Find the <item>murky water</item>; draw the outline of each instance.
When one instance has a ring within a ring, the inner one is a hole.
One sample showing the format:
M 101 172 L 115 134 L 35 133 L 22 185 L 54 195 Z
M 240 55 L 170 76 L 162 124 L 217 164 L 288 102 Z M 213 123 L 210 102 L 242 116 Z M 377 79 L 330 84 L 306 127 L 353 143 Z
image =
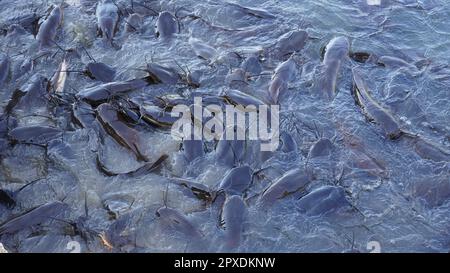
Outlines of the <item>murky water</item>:
M 53 1 L 32 1 L 32 5 L 15 1 L 1 0 L 0 6 L 2 14 L 0 34 L 1 52 L 10 63 L 6 79 L 1 84 L 0 187 L 16 204 L 9 204 L 7 197 L 0 196 L 0 240 L 8 251 L 69 252 L 68 242 L 79 242 L 82 251 L 167 252 L 229 251 L 244 252 L 334 252 L 353 251 L 368 252 L 368 242 L 378 241 L 382 252 L 447 252 L 449 248 L 450 172 L 449 158 L 450 140 L 450 69 L 448 65 L 450 33 L 450 2 L 442 0 L 381 0 L 380 5 L 368 5 L 366 0 L 270 1 L 256 0 L 238 1 L 236 5 L 221 1 L 132 1 L 117 1 L 119 22 L 113 42 L 97 36 L 96 1 L 82 0 L 65 0 L 63 23 L 50 47 L 42 49 L 33 34 L 33 22 L 48 13 Z M 220 226 L 222 194 L 212 201 L 199 199 L 191 190 L 174 182 L 174 177 L 185 178 L 208 187 L 214 192 L 231 168 L 217 159 L 214 142 L 205 143 L 204 155 L 188 161 L 179 141 L 171 137 L 170 130 L 149 125 L 141 120 L 130 125 L 140 140 L 140 150 L 151 163 L 165 155 L 169 156 L 156 171 L 136 176 L 110 174 L 129 173 L 144 165 L 134 153 L 104 131 L 92 107 L 75 96 L 89 87 L 103 84 L 81 73 L 88 62 L 101 62 L 115 69 L 115 82 L 146 77 L 146 63 L 155 63 L 198 76 L 199 89 L 185 83 L 148 85 L 128 92 L 107 102 L 121 102 L 126 109 L 125 98 L 142 105 L 152 105 L 158 96 L 178 95 L 188 102 L 194 93 L 205 97 L 218 96 L 231 89 L 236 89 L 269 103 L 268 91 L 273 72 L 289 55 L 280 55 L 276 45 L 282 35 L 294 30 L 305 30 L 308 35 L 304 47 L 294 55 L 296 70 L 293 78 L 279 95 L 281 131 L 295 141 L 296 148 L 278 151 L 265 158 L 258 150 L 258 143 L 250 141 L 244 147 L 244 154 L 231 165 L 251 167 L 253 173 L 252 182 L 242 195 L 247 211 L 239 223 L 240 242 L 230 250 L 230 222 Z M 406 135 L 394 140 L 385 137 L 382 127 L 366 117 L 361 106 L 355 103 L 352 71 L 355 67 L 365 82 L 374 101 L 394 117 Z M 23 90 L 37 73 L 50 80 L 64 59 L 68 62 L 68 72 L 63 91 L 44 101 L 25 97 L 7 114 L 8 104 L 16 89 Z M 349 38 L 350 54 L 344 56 L 339 68 L 333 100 L 321 97 L 321 84 L 331 76 L 322 72 L 324 50 L 332 39 L 341 36 Z M 265 189 L 294 167 L 314 174 L 306 188 L 279 199 L 269 206 L 261 207 L 258 201 Z M 43 139 L 42 143 L 13 143 L 11 133 L 14 128 L 31 125 L 60 128 L 61 134 Z M 33 223 L 29 218 L 11 233 L 11 219 L 29 210 L 58 200 L 68 205 Z M 168 11 L 176 15 L 179 32 L 168 38 L 156 34 L 157 12 Z M 252 55 L 262 68 L 243 81 L 229 81 L 229 74 L 237 70 Z M 321 195 L 310 196 L 325 186 L 337 186 L 345 194 L 345 201 Z M 322 155 L 312 156 L 311 148 L 319 139 L 329 139 L 331 144 Z M 156 215 L 157 209 L 165 206 L 176 209 L 189 224 L 167 214 Z M 192 38 L 214 50 L 200 58 L 192 46 Z M 84 126 L 74 123 L 72 105 L 85 110 L 83 116 Z M 139 19 L 128 33 L 128 13 L 139 13 Z M 354 53 L 368 53 L 371 57 L 366 62 L 357 61 Z M 302 200 L 314 200 L 313 209 L 304 209 Z M 430 145 L 417 143 L 425 139 L 439 150 L 430 151 Z M 67 54 L 60 49 L 75 49 Z M 9 28 L 13 24 L 19 24 L 16 30 Z

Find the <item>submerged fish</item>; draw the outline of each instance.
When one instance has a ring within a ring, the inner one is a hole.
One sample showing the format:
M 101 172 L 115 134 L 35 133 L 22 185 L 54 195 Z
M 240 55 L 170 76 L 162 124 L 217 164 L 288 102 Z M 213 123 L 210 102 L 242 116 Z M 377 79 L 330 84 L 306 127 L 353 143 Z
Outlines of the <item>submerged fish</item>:
M 247 215 L 247 209 L 246 205 L 241 197 L 237 195 L 230 195 L 232 196 L 227 196 L 221 212 L 221 224 L 225 231 L 225 248 L 230 249 L 237 248 L 240 244 L 245 220 Z
M 41 224 L 56 217 L 68 209 L 68 205 L 59 201 L 55 201 L 37 207 L 23 213 L 11 219 L 0 225 L 0 235 L 7 234 L 12 234 L 33 226 L 36 225 Z
M 156 25 L 156 33 L 158 37 L 165 38 L 169 38 L 173 36 L 175 34 L 179 32 L 179 29 L 178 22 L 175 16 L 171 13 L 167 11 L 164 11 L 159 14 Z
M 147 157 L 142 153 L 141 141 L 138 132 L 134 129 L 130 127 L 121 120 L 116 109 L 110 104 L 105 103 L 98 106 L 96 111 L 98 120 L 108 134 L 121 145 L 133 152 L 139 161 L 148 161 Z
M 119 18 L 118 9 L 112 0 L 101 0 L 98 4 L 96 9 L 97 23 L 98 31 L 100 36 L 105 36 L 106 39 L 111 42 L 113 39 L 116 31 Z
M 326 99 L 331 100 L 334 98 L 336 89 L 337 82 L 337 78 L 339 74 L 342 64 L 346 58 L 349 54 L 349 49 L 350 45 L 348 39 L 345 37 L 336 37 L 329 42 L 326 47 L 319 78 L 318 81 L 318 90 Z
M 401 129 L 399 124 L 389 111 L 381 106 L 378 102 L 375 101 L 369 93 L 368 88 L 366 84 L 363 80 L 359 73 L 357 68 L 353 68 L 353 79 L 354 83 L 353 92 L 353 96 L 357 105 L 359 105 L 362 110 L 364 114 L 369 120 L 373 121 L 379 125 L 384 132 L 385 136 L 391 139 L 396 139 L 400 137 L 403 133 Z
M 133 79 L 135 80 L 113 82 L 97 85 L 84 89 L 86 90 L 80 91 L 77 95 L 77 97 L 82 99 L 93 105 L 97 105 L 108 100 L 109 99 L 120 94 L 132 91 L 144 87 L 149 83 L 144 79 Z
M 206 60 L 210 60 L 215 59 L 213 58 L 217 56 L 217 50 L 211 46 L 198 39 L 190 37 L 188 41 L 197 56 Z
M 230 170 L 225 176 L 220 183 L 218 190 L 222 190 L 229 194 L 242 194 L 246 190 L 247 190 L 250 185 L 252 181 L 252 176 L 253 172 L 249 166 L 240 166 L 242 167 L 237 167 Z
M 202 236 L 199 230 L 184 214 L 177 210 L 172 208 L 166 207 L 160 207 L 156 212 L 156 216 L 169 226 L 186 235 L 197 239 L 202 237 Z
M 271 205 L 279 199 L 281 199 L 288 195 L 298 191 L 306 188 L 313 179 L 312 175 L 299 168 L 297 168 L 287 172 L 279 178 L 270 186 L 265 190 L 259 199 L 258 203 L 265 207 Z
M 15 128 L 9 132 L 9 137 L 15 142 L 19 143 L 23 143 L 43 145 L 49 142 L 49 141 L 62 135 L 62 130 L 55 128 L 43 126 L 27 126 L 25 127 L 19 127 Z
M 277 103 L 280 93 L 284 91 L 288 88 L 288 84 L 294 77 L 297 70 L 295 62 L 292 55 L 288 60 L 279 64 L 275 70 L 269 85 L 269 95 L 271 99 L 274 103 Z
M 41 25 L 37 34 L 36 38 L 38 41 L 41 48 L 50 46 L 55 43 L 54 39 L 55 39 L 57 31 L 60 26 L 62 22 L 63 15 L 63 11 L 61 6 L 55 6 L 49 15 Z
M 349 206 L 350 204 L 345 195 L 343 188 L 335 186 L 324 186 L 315 190 L 301 198 L 297 203 L 299 210 L 311 216 L 316 216 L 325 214 L 345 206 Z
M 92 79 L 101 81 L 102 82 L 106 83 L 111 82 L 114 80 L 116 73 L 116 69 L 110 66 L 103 63 L 95 62 L 91 62 L 87 64 L 85 74 Z
M 306 31 L 300 30 L 294 30 L 296 31 L 291 31 L 284 34 L 278 39 L 275 45 L 274 49 L 276 56 L 281 57 L 287 56 L 293 53 L 301 51 L 305 45 L 308 38 L 308 35 Z

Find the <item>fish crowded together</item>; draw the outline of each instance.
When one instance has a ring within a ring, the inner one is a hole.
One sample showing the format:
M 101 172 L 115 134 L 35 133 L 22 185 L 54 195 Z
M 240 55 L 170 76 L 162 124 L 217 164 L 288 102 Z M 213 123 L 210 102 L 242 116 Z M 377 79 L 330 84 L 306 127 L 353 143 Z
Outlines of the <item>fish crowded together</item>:
M 21 1 L 2 0 L 0 26 L 0 244 L 2 252 L 70 252 L 75 242 L 83 252 L 370 252 L 369 242 L 377 242 L 383 252 L 448 252 L 450 248 L 450 66 L 445 61 L 449 53 L 449 22 L 450 4 L 443 0 L 383 0 L 374 5 L 365 0 L 274 1 L 108 0 Z M 171 113 L 178 104 L 193 106 L 195 96 L 220 106 L 279 105 L 279 145 L 275 151 L 261 151 L 259 140 L 176 139 L 170 130 L 177 120 Z

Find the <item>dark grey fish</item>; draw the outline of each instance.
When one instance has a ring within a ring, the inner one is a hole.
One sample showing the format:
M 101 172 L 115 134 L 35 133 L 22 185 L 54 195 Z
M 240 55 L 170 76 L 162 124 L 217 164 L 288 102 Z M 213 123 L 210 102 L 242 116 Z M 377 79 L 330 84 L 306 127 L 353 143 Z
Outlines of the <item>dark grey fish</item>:
M 225 82 L 232 88 L 237 88 L 242 85 L 243 84 L 247 84 L 247 78 L 246 73 L 243 69 L 239 68 L 232 70 L 227 76 L 226 75 Z M 238 87 L 234 87 L 234 86 L 238 86 Z
M 288 195 L 294 193 L 298 191 L 303 190 L 308 186 L 313 179 L 311 175 L 307 173 L 301 169 L 297 168 L 287 172 L 279 178 L 270 186 L 265 190 L 259 199 L 259 204 L 264 207 L 270 206 L 278 200 L 283 198 Z
M 96 9 L 97 23 L 98 30 L 100 35 L 105 37 L 108 41 L 112 42 L 116 31 L 119 18 L 118 9 L 112 0 L 101 0 L 98 4 Z
M 211 46 L 198 39 L 191 37 L 190 36 L 189 41 L 188 41 L 197 56 L 203 59 L 212 61 L 217 55 L 217 50 Z
M 328 139 L 326 138 L 321 138 L 311 146 L 311 147 L 308 154 L 308 158 L 311 158 L 330 155 L 334 147 L 333 143 Z
M 269 12 L 263 9 L 253 8 L 248 7 L 237 4 L 236 3 L 226 2 L 226 5 L 228 5 L 239 10 L 244 13 L 257 18 L 264 19 L 274 19 L 277 17 L 276 16 Z
M 33 107 L 45 107 L 48 103 L 48 95 L 47 91 L 48 83 L 48 79 L 39 74 L 34 74 L 29 80 L 29 81 L 20 88 L 14 91 L 12 96 L 5 108 L 5 113 L 12 113 L 13 108 L 17 107 L 21 108 L 25 110 L 31 111 Z
M 372 97 L 369 93 L 368 88 L 366 84 L 363 80 L 358 71 L 356 67 L 353 70 L 353 79 L 354 83 L 353 92 L 353 96 L 357 105 L 359 105 L 362 110 L 364 114 L 369 120 L 373 121 L 379 125 L 384 132 L 385 136 L 391 139 L 396 139 L 403 134 L 399 124 L 389 111 L 384 108 L 372 98 Z
M 297 71 L 296 64 L 292 56 L 287 60 L 279 64 L 275 70 L 271 80 L 269 84 L 269 95 L 271 99 L 274 103 L 277 103 L 279 98 L 280 92 L 284 92 L 288 87 L 288 83 L 294 78 Z
M 135 246 L 136 240 L 136 234 L 130 230 L 134 223 L 135 224 L 135 217 L 134 211 L 119 216 L 109 227 L 105 235 L 106 239 L 116 248 L 128 246 Z
M 241 68 L 250 76 L 256 76 L 261 74 L 262 68 L 260 60 L 256 57 L 254 56 L 250 56 L 241 64 Z
M 170 208 L 166 207 L 161 207 L 156 211 L 156 215 L 162 221 L 169 226 L 182 233 L 186 235 L 197 239 L 202 237 L 202 236 L 199 230 L 186 216 L 186 215 L 175 209 Z
M 233 249 L 239 246 L 241 242 L 242 232 L 244 227 L 244 223 L 247 216 L 247 208 L 242 197 L 235 195 L 227 196 L 221 213 L 221 224 L 225 231 L 225 242 L 224 244 L 226 249 Z
M 240 105 L 245 107 L 251 105 L 257 107 L 261 105 L 266 105 L 266 103 L 255 97 L 237 90 L 233 89 L 229 90 L 226 90 L 222 96 L 221 97 L 226 103 L 232 105 L 236 106 Z
M 158 37 L 165 38 L 169 38 L 173 36 L 175 34 L 179 32 L 179 27 L 178 22 L 175 16 L 171 13 L 167 11 L 164 11 L 159 14 L 156 25 L 156 33 Z
M 170 112 L 167 111 L 167 112 L 157 106 L 151 105 L 143 105 L 145 106 L 140 106 L 140 113 L 142 120 L 151 125 L 156 127 L 163 128 L 171 128 L 174 123 L 178 120 L 178 117 L 172 117 Z
M 114 80 L 116 73 L 116 69 L 110 66 L 103 63 L 93 62 L 87 64 L 85 74 L 92 79 L 101 81 L 105 83 L 111 82 Z
M 396 57 L 388 56 L 381 56 L 383 57 L 379 57 L 377 61 L 377 64 L 388 68 L 396 68 L 405 67 L 412 70 L 413 71 L 417 71 L 417 67 L 409 63 L 402 59 Z
M 240 195 L 246 191 L 250 185 L 252 181 L 252 176 L 253 172 L 249 166 L 243 166 L 239 167 L 236 167 L 232 169 L 227 173 L 218 186 L 218 190 L 222 190 L 229 194 L 236 194 Z
M 446 150 L 444 149 L 446 148 L 441 147 L 437 144 L 425 139 L 421 137 L 415 137 L 413 140 L 414 149 L 419 156 L 424 159 L 431 160 L 437 162 L 450 162 L 450 151 Z
M 158 158 L 155 162 L 151 163 L 147 163 L 135 170 L 130 171 L 125 173 L 116 173 L 109 170 L 107 168 L 102 162 L 99 155 L 97 155 L 96 160 L 97 167 L 100 172 L 109 177 L 118 176 L 121 178 L 134 178 L 142 176 L 153 172 L 159 169 L 163 163 L 168 157 L 168 156 L 164 154 Z
M 190 179 L 180 178 L 170 178 L 170 181 L 175 183 L 188 189 L 194 195 L 199 199 L 204 201 L 208 203 L 212 202 L 215 195 L 214 194 L 210 188 L 205 185 L 204 184 L 195 182 Z
M 105 131 L 119 144 L 128 149 L 135 154 L 137 160 L 142 161 L 148 161 L 147 157 L 143 154 L 142 143 L 138 132 L 134 129 L 130 127 L 125 123 L 121 120 L 116 109 L 111 105 L 106 103 L 102 103 L 96 110 L 97 118 Z
M 215 151 L 216 155 L 216 159 L 218 162 L 230 167 L 234 166 L 243 159 L 245 152 L 245 140 L 236 140 L 238 139 L 230 140 L 222 139 L 218 141 Z
M 93 105 L 97 105 L 110 99 L 117 95 L 132 91 L 144 87 L 149 83 L 144 79 L 133 79 L 135 80 L 113 82 L 102 84 L 87 88 L 84 90 L 79 92 L 76 96 L 79 98 L 84 100 Z
M 41 48 L 51 46 L 54 44 L 57 31 L 60 26 L 62 22 L 63 16 L 63 11 L 61 6 L 54 6 L 54 7 L 50 14 L 41 25 L 37 34 L 36 38 L 38 41 Z
M 345 192 L 342 187 L 332 186 L 324 186 L 315 190 L 298 200 L 297 205 L 300 211 L 307 214 L 307 215 L 314 216 L 322 215 L 342 207 L 349 206 L 350 204 L 345 195 Z
M 95 112 L 91 105 L 85 102 L 81 101 L 78 102 L 73 104 L 72 108 L 72 112 L 71 119 L 72 123 L 81 128 L 87 128 L 93 124 L 95 120 Z
M 302 30 L 294 30 L 296 31 L 291 31 L 284 34 L 279 38 L 275 45 L 274 49 L 276 56 L 281 57 L 289 56 L 290 54 L 301 51 L 304 47 L 308 38 L 307 32 Z
M 319 92 L 324 95 L 327 99 L 331 100 L 334 99 L 337 82 L 337 78 L 339 74 L 342 63 L 349 54 L 349 49 L 350 45 L 348 39 L 345 37 L 336 37 L 331 40 L 327 45 L 325 49 L 325 53 L 324 58 L 322 64 L 323 65 L 322 69 L 321 74 L 318 80 L 318 84 Z
M 62 130 L 55 128 L 44 126 L 28 126 L 24 127 L 18 127 L 13 129 L 9 132 L 9 136 L 14 142 L 21 143 L 44 145 L 51 140 L 56 138 L 62 135 Z
M 13 234 L 20 231 L 33 226 L 44 223 L 49 220 L 56 217 L 68 209 L 68 205 L 59 201 L 55 201 L 37 207 L 23 213 L 13 218 L 8 220 L 4 223 L 0 225 L 0 235 L 7 234 Z
M 297 152 L 298 148 L 298 145 L 294 138 L 293 139 L 292 135 L 286 132 L 282 132 L 280 135 L 281 144 L 281 151 L 286 152 L 284 153 Z
M 180 80 L 181 78 L 179 74 L 175 69 L 167 67 L 162 66 L 154 63 L 149 63 L 151 64 L 147 64 L 147 69 L 145 70 L 149 73 L 149 77 L 151 77 L 153 81 L 157 83 L 170 84 L 177 84 Z
M 139 30 L 140 26 L 142 23 L 142 18 L 139 14 L 135 13 L 133 13 L 129 15 L 126 21 L 126 25 L 125 30 L 128 32 L 135 32 Z
M 25 30 L 32 34 L 34 36 L 36 36 L 39 30 L 39 22 L 42 16 L 41 14 L 37 14 L 36 12 L 29 13 L 25 12 L 17 14 L 14 14 L 14 17 L 8 19 L 6 22 L 7 25 L 10 25 L 10 28 L 8 30 L 8 36 L 12 35 L 14 31 L 17 34 L 23 30 Z
M 413 197 L 423 199 L 428 207 L 437 207 L 442 205 L 450 199 L 450 182 L 447 178 L 449 177 L 444 177 L 429 177 L 419 180 L 413 182 L 412 189 L 412 193 Z

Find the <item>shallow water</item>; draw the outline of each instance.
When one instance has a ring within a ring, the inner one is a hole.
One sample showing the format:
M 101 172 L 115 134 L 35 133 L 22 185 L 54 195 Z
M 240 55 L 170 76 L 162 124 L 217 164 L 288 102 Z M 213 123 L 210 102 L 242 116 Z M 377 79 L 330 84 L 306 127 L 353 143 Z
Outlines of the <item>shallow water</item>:
M 142 12 L 142 23 L 137 32 L 125 33 L 125 20 L 120 19 L 113 46 L 96 35 L 95 1 L 65 0 L 63 25 L 56 37 L 56 44 L 65 49 L 74 48 L 78 54 L 68 55 L 70 70 L 83 70 L 90 57 L 117 69 L 115 80 L 126 80 L 143 77 L 146 61 L 156 63 L 201 74 L 199 88 L 195 89 L 182 85 L 152 85 L 129 92 L 125 96 L 145 104 L 158 95 L 179 94 L 187 97 L 194 92 L 205 95 L 218 95 L 225 90 L 235 88 L 265 101 L 272 72 L 287 57 L 278 57 L 272 49 L 279 37 L 291 30 L 305 30 L 309 36 L 304 47 L 295 57 L 298 72 L 279 97 L 281 130 L 290 133 L 298 146 L 297 150 L 287 153 L 278 151 L 263 163 L 259 158 L 257 144 L 249 142 L 240 165 L 248 165 L 255 171 L 263 169 L 262 175 L 255 178 L 245 197 L 248 208 L 244 223 L 240 245 L 231 251 L 242 252 L 340 252 L 353 250 L 368 252 L 368 241 L 378 241 L 382 252 L 449 252 L 450 162 L 424 159 L 415 151 L 413 142 L 405 137 L 395 140 L 386 139 L 379 126 L 366 119 L 352 96 L 352 68 L 357 66 L 374 99 L 398 120 L 403 130 L 418 134 L 446 150 L 450 150 L 450 70 L 448 64 L 450 33 L 450 2 L 442 0 L 404 1 L 382 0 L 380 6 L 369 6 L 366 0 L 270 1 L 257 0 L 237 1 L 242 5 L 266 10 L 276 18 L 258 18 L 222 1 L 144 1 L 154 11 L 169 11 L 178 14 L 180 32 L 169 39 L 155 38 L 156 15 L 149 9 L 135 7 L 136 12 Z M 143 166 L 131 152 L 100 131 L 97 122 L 86 128 L 73 127 L 67 107 L 28 109 L 18 106 L 12 114 L 16 119 L 16 126 L 41 125 L 56 127 L 64 131 L 63 136 L 47 147 L 24 144 L 5 144 L 7 137 L 1 131 L 0 189 L 16 191 L 27 183 L 36 181 L 17 193 L 15 208 L 0 207 L 0 224 L 32 207 L 58 200 L 68 204 L 70 209 L 36 227 L 24 227 L 20 232 L 0 235 L 0 240 L 8 251 L 33 252 L 68 252 L 67 242 L 80 242 L 82 251 L 167 252 L 227 251 L 225 231 L 218 226 L 220 200 L 207 205 L 184 188 L 169 182 L 171 177 L 188 178 L 214 189 L 230 169 L 216 161 L 213 143 L 207 144 L 207 154 L 187 163 L 178 141 L 172 138 L 169 131 L 141 124 L 135 127 L 142 142 L 142 152 L 153 162 L 166 153 L 169 157 L 157 172 L 138 177 L 106 176 L 97 169 L 96 158 L 99 152 L 107 169 L 115 173 L 125 173 Z M 6 35 L 9 25 L 25 14 L 44 14 L 53 1 L 32 1 L 32 6 L 16 1 L 2 0 L 0 5 L 3 15 L 0 21 L 2 52 L 9 56 L 12 65 L 7 81 L 1 86 L 0 107 L 5 108 L 14 90 L 21 87 L 37 72 L 50 79 L 64 57 L 55 45 L 50 50 L 51 54 L 35 60 L 33 69 L 24 73 L 13 69 L 27 58 L 33 59 L 43 54 L 32 34 L 27 31 L 16 36 Z M 360 63 L 346 57 L 338 74 L 335 98 L 331 101 L 323 100 L 317 90 L 322 51 L 331 39 L 342 35 L 350 39 L 350 52 L 369 52 L 374 59 L 383 56 L 397 57 L 412 65 L 414 69 L 381 66 L 371 61 Z M 293 168 L 307 166 L 317 178 L 302 192 L 286 196 L 264 210 L 255 203 L 259 194 L 284 173 Z M 305 215 L 298 208 L 297 199 L 325 185 L 337 185 L 344 188 L 347 198 L 351 204 L 318 216 Z M 229 87 L 225 77 L 241 65 L 244 58 L 255 54 L 261 61 L 262 73 L 243 84 Z M 163 205 L 182 211 L 202 236 L 194 239 L 182 228 L 174 228 L 154 214 Z M 78 73 L 69 73 L 64 90 L 64 98 L 100 83 Z M 310 147 L 321 137 L 331 139 L 335 148 L 326 156 L 307 158 Z M 216 50 L 218 54 L 207 60 L 197 57 L 189 42 L 190 37 L 198 39 Z M 78 221 L 81 217 L 93 236 L 83 236 L 72 232 L 65 221 Z M 131 8 L 129 1 L 115 1 L 124 13 Z M 98 234 L 105 234 L 113 249 L 103 242 Z

